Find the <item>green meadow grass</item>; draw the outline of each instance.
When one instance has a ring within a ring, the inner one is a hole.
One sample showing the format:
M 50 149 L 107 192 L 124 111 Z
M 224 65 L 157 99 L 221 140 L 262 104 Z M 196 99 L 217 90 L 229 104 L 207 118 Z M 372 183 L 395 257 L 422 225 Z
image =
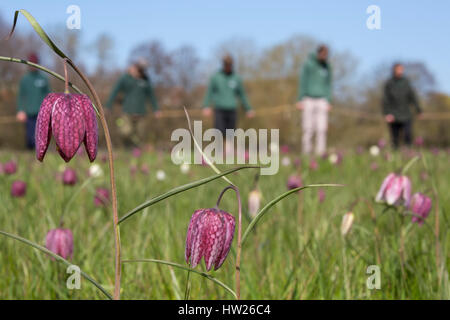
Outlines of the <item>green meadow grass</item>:
M 429 171 L 428 179 L 421 178 L 426 169 L 422 160 L 417 161 L 407 173 L 413 183 L 413 192 L 420 191 L 432 196 L 432 181 L 436 185 L 439 201 L 437 209 L 440 221 L 440 266 L 436 266 L 435 216 L 434 208 L 425 225 L 421 227 L 394 211 L 372 201 L 381 183 L 388 173 L 404 166 L 409 160 L 401 154 L 394 154 L 392 161 L 387 161 L 381 156 L 357 155 L 349 151 L 340 165 L 336 166 L 319 159 L 319 170 L 309 171 L 307 159 L 302 159 L 301 173 L 304 184 L 339 183 L 346 186 L 324 188 L 327 197 L 323 203 L 318 202 L 318 189 L 310 188 L 289 196 L 270 209 L 250 235 L 242 250 L 241 275 L 241 298 L 246 299 L 450 299 L 450 290 L 448 276 L 450 244 L 450 182 L 449 155 L 442 151 L 438 156 L 424 152 Z M 67 166 L 77 169 L 79 181 L 74 187 L 65 186 L 56 178 L 58 170 L 65 165 L 62 159 L 53 153 L 47 155 L 43 163 L 38 163 L 33 154 L 2 151 L 0 155 L 1 163 L 14 158 L 19 164 L 19 171 L 12 176 L 0 175 L 0 230 L 15 234 L 42 245 L 49 229 L 58 227 L 60 216 L 64 212 L 64 226 L 73 230 L 75 244 L 72 261 L 112 293 L 114 277 L 114 245 L 111 207 L 99 208 L 94 206 L 93 197 L 97 186 L 109 187 L 108 165 L 97 160 L 106 175 L 99 178 L 88 178 L 89 163 L 86 157 L 77 155 Z M 187 225 L 194 210 L 214 206 L 220 191 L 227 186 L 225 180 L 219 179 L 167 199 L 137 213 L 120 225 L 123 259 L 159 259 L 185 265 L 184 250 Z M 105 299 L 104 295 L 83 277 L 80 290 L 67 290 L 66 285 L 66 266 L 50 259 L 46 254 L 13 239 L 0 235 L 0 299 Z M 128 153 L 119 150 L 115 163 L 120 217 L 141 203 L 173 188 L 215 174 L 210 168 L 193 164 L 188 174 L 182 174 L 178 166 L 171 163 L 169 154 L 144 153 L 140 158 L 134 158 Z M 122 299 L 184 299 L 188 275 L 185 270 L 148 262 L 124 263 L 122 277 Z M 262 206 L 286 191 L 286 178 L 297 170 L 292 166 L 281 167 L 277 175 L 259 177 L 259 187 L 263 195 Z M 190 273 L 190 299 L 234 299 L 230 293 L 206 278 Z M 243 212 L 247 212 L 247 197 L 258 169 L 245 169 L 227 176 L 239 187 L 243 201 Z M 232 249 L 222 268 L 210 274 L 234 290 L 235 237 Z M 344 239 L 340 232 L 342 217 L 356 199 L 363 199 L 353 209 L 355 221 L 351 231 Z M 379 265 L 381 273 L 381 289 L 369 290 L 366 285 L 368 265 Z M 25 198 L 11 198 L 10 186 L 14 179 L 25 180 L 29 187 Z M 229 191 L 221 202 L 221 209 L 237 215 L 236 195 Z M 150 172 L 147 176 L 139 171 L 134 176 L 130 174 L 130 165 L 149 164 Z M 400 250 L 402 229 L 404 233 L 404 264 L 402 269 Z M 166 174 L 165 181 L 157 181 L 155 172 L 162 168 Z M 374 171 L 370 169 L 371 162 L 377 162 L 380 167 Z M 245 216 L 243 220 L 243 231 L 251 220 Z M 299 204 L 302 210 L 303 222 L 299 224 Z M 370 207 L 375 211 L 375 222 L 371 217 Z M 205 272 L 203 263 L 196 269 Z M 375 227 L 380 234 L 376 242 Z M 380 258 L 377 262 L 377 242 Z M 230 168 L 220 165 L 222 171 Z

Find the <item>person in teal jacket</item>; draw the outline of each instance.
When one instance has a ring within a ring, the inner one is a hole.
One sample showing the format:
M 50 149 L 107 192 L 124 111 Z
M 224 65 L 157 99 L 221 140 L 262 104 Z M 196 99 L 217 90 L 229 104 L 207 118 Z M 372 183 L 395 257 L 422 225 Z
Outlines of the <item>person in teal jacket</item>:
M 328 47 L 324 45 L 320 45 L 315 53 L 310 54 L 310 55 L 302 67 L 300 75 L 299 87 L 298 91 L 299 93 L 297 105 L 298 109 L 303 111 L 302 120 L 302 129 L 303 133 L 302 142 L 302 151 L 306 154 L 310 154 L 312 150 L 312 138 L 315 133 L 316 141 L 315 151 L 316 155 L 323 155 L 326 151 L 326 136 L 328 125 L 328 112 L 331 108 L 332 90 L 332 69 L 328 59 Z
M 17 112 L 16 117 L 19 122 L 25 123 L 26 133 L 26 147 L 29 149 L 34 149 L 35 145 L 35 131 L 37 116 L 40 109 L 40 105 L 47 94 L 50 93 L 50 86 L 47 77 L 41 73 L 37 68 L 30 67 L 29 71 L 24 75 L 20 81 L 17 99 Z M 39 63 L 39 59 L 36 53 L 32 53 L 27 57 L 28 61 L 35 63 Z
M 210 79 L 203 104 L 203 112 L 205 116 L 210 116 L 212 113 L 211 105 L 214 109 L 215 122 L 215 128 L 221 131 L 224 137 L 226 133 L 226 129 L 236 129 L 237 113 L 237 109 L 240 101 L 242 104 L 248 117 L 253 117 L 254 113 L 247 99 L 242 80 L 240 76 L 233 71 L 233 60 L 231 56 L 227 54 L 224 57 L 222 61 L 223 65 L 221 70 L 217 71 Z
M 122 110 L 124 114 L 118 121 L 118 125 L 121 133 L 127 146 L 138 146 L 146 132 L 145 124 L 144 120 L 147 113 L 147 108 L 146 103 L 151 102 L 155 117 L 159 118 L 161 114 L 154 91 L 149 78 L 145 71 L 148 66 L 142 62 L 138 62 L 132 64 L 129 68 L 127 73 L 121 76 L 113 88 L 106 105 L 107 109 L 112 109 L 114 102 L 118 95 L 122 94 Z

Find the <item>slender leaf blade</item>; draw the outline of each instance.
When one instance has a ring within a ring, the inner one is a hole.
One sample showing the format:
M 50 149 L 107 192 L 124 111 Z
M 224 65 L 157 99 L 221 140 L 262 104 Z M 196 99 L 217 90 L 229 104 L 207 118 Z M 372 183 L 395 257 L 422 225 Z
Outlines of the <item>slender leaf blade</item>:
M 336 184 L 312 184 L 314 185 L 309 185 L 293 189 L 286 192 L 280 195 L 276 198 L 271 201 L 264 207 L 260 210 L 260 211 L 250 223 L 247 228 L 243 235 L 241 242 L 242 247 L 248 237 L 250 232 L 256 225 L 259 221 L 267 212 L 267 211 L 277 203 L 286 197 L 301 190 L 314 187 L 341 187 L 344 185 Z
M 26 244 L 47 254 L 51 256 L 57 260 L 57 261 L 65 264 L 69 266 L 74 265 L 74 264 L 70 262 L 58 255 L 57 255 L 51 251 L 44 247 L 36 243 L 29 240 L 13 234 L 3 231 L 0 230 L 0 234 Z M 102 292 L 106 296 L 110 299 L 112 300 L 113 298 L 101 285 L 87 274 L 80 269 L 80 272 L 83 277 L 90 282 Z
M 143 203 L 132 210 L 119 219 L 119 224 L 121 223 L 136 213 L 154 204 L 172 196 L 185 191 L 199 186 L 207 183 L 234 172 L 238 171 L 242 169 L 253 168 L 261 168 L 258 166 L 242 166 L 244 167 L 239 167 L 231 169 L 215 175 L 199 180 L 177 187 L 165 193 Z
M 219 280 L 204 272 L 198 271 L 194 269 L 192 269 L 183 265 L 167 261 L 154 259 L 130 259 L 128 260 L 122 260 L 123 263 L 144 262 L 158 263 L 174 267 L 195 273 L 204 277 L 220 286 L 226 290 L 233 295 L 234 298 L 238 298 L 235 292 L 229 287 Z

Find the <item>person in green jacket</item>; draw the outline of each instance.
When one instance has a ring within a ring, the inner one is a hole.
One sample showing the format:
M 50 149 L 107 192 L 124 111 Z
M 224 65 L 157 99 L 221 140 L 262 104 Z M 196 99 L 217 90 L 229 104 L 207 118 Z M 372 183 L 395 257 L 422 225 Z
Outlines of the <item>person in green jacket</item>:
M 328 59 L 329 48 L 324 45 L 320 45 L 315 53 L 310 54 L 308 58 L 302 67 L 300 74 L 297 108 L 303 112 L 302 121 L 302 129 L 303 133 L 302 142 L 302 152 L 309 155 L 312 151 L 312 138 L 315 133 L 316 142 L 315 151 L 316 155 L 323 155 L 326 151 L 326 137 L 328 125 L 328 113 L 331 108 L 332 88 L 332 69 Z
M 123 137 L 126 146 L 138 146 L 146 132 L 144 120 L 147 113 L 146 101 L 151 102 L 155 117 L 160 118 L 161 114 L 158 105 L 156 97 L 149 78 L 146 72 L 147 65 L 140 61 L 129 66 L 127 73 L 121 76 L 115 85 L 106 104 L 107 109 L 111 109 L 117 96 L 122 93 L 122 110 L 124 114 L 118 121 L 119 130 Z
M 50 87 L 48 79 L 36 68 L 30 67 L 29 71 L 24 75 L 20 81 L 17 99 L 17 109 L 16 120 L 25 124 L 26 132 L 26 147 L 31 150 L 35 148 L 35 131 L 37 116 L 40 109 L 40 105 L 47 94 L 50 93 Z M 36 53 L 30 53 L 27 60 L 34 63 L 39 63 L 39 58 Z
M 420 117 L 422 111 L 418 102 L 415 92 L 408 79 L 404 75 L 404 67 L 400 62 L 393 65 L 392 76 L 386 83 L 384 89 L 384 93 L 382 107 L 384 117 L 389 126 L 391 134 L 392 144 L 395 149 L 399 148 L 400 140 L 400 134 L 403 130 L 405 144 L 409 146 L 412 142 L 412 125 L 413 115 L 411 111 L 411 106 L 413 106 L 415 110 Z
M 254 113 L 247 99 L 243 84 L 241 77 L 234 72 L 233 67 L 233 58 L 228 54 L 222 58 L 222 69 L 216 72 L 210 79 L 203 104 L 203 114 L 206 116 L 212 116 L 211 104 L 213 106 L 215 119 L 214 124 L 215 128 L 219 130 L 225 138 L 226 133 L 226 129 L 235 129 L 237 120 L 237 111 L 239 100 L 242 104 L 246 112 L 247 117 L 252 118 Z

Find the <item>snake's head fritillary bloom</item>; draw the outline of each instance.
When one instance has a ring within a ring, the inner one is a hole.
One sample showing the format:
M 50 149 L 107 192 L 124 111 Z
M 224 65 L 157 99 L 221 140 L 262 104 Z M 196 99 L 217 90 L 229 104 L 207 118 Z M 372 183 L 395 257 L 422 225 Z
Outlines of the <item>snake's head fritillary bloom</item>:
M 318 192 L 318 197 L 319 203 L 323 203 L 324 202 L 326 198 L 326 194 L 324 190 L 323 189 L 319 189 Z
M 187 174 L 189 172 L 190 168 L 189 164 L 188 163 L 184 163 L 180 165 L 180 169 L 183 174 Z
M 370 147 L 369 151 L 371 155 L 375 157 L 379 155 L 380 153 L 380 148 L 378 146 L 374 145 Z
M 13 182 L 11 186 L 11 195 L 14 197 L 21 197 L 25 196 L 27 188 L 27 186 L 25 182 L 20 180 L 17 180 Z
M 424 144 L 424 138 L 421 136 L 417 137 L 414 141 L 414 144 L 419 147 L 422 147 Z
M 387 144 L 386 140 L 382 138 L 383 139 L 379 139 L 378 144 L 377 144 L 380 149 L 384 149 L 385 148 Z
M 150 172 L 150 166 L 149 168 L 148 164 L 144 163 L 145 164 L 142 164 L 140 168 L 141 172 L 145 175 L 148 175 Z
M 103 170 L 100 165 L 96 164 L 92 164 L 89 168 L 88 173 L 90 177 L 97 178 L 102 176 L 103 174 Z
M 162 181 L 165 180 L 166 176 L 165 172 L 162 170 L 157 170 L 156 174 L 156 178 L 158 181 Z
M 405 206 L 409 206 L 411 198 L 411 182 L 407 176 L 398 175 L 394 173 L 390 173 L 384 180 L 382 184 L 376 197 L 376 201 L 384 201 L 390 205 L 399 205 L 402 201 Z
M 46 236 L 46 248 L 56 254 L 64 258 L 65 259 L 72 258 L 73 252 L 73 235 L 70 229 L 59 228 L 53 229 L 48 232 Z
M 318 162 L 314 159 L 312 159 L 309 164 L 309 167 L 311 170 L 315 170 L 314 171 L 318 169 Z
M 290 152 L 290 148 L 289 145 L 284 145 L 280 146 L 280 152 L 283 154 L 288 154 Z
M 284 156 L 282 159 L 281 164 L 286 167 L 290 165 L 291 164 L 291 160 L 288 156 Z
M 12 160 L 13 161 L 9 161 L 4 164 L 3 169 L 4 173 L 8 175 L 11 175 L 17 172 L 17 164 L 16 162 Z
M 425 222 L 424 221 L 428 216 L 430 212 L 432 207 L 432 203 L 431 198 L 421 193 L 416 193 L 411 197 L 410 209 L 414 215 L 412 218 L 412 222 L 415 222 L 421 225 Z
M 110 201 L 110 199 L 109 190 L 105 188 L 97 188 L 96 191 L 96 193 L 94 197 L 94 205 L 98 207 L 107 206 Z
M 141 156 L 142 154 L 142 150 L 140 148 L 136 147 L 132 150 L 132 154 L 134 158 L 135 157 L 137 158 Z
M 345 236 L 346 235 L 347 235 L 351 228 L 354 220 L 354 214 L 351 212 L 347 212 L 343 217 L 341 225 L 341 234 Z
M 287 188 L 290 190 L 301 187 L 302 185 L 302 181 L 300 177 L 296 175 L 291 175 L 288 179 L 287 184 Z
M 376 162 L 372 162 L 370 166 L 371 170 L 374 171 L 378 169 L 378 164 Z
M 95 160 L 97 154 L 98 136 L 98 129 L 96 116 L 91 101 L 87 95 L 78 94 L 56 93 L 49 93 L 43 101 L 37 118 L 35 138 L 36 140 L 36 156 L 39 161 L 42 161 L 48 148 L 52 134 L 55 140 L 58 152 L 66 162 L 70 161 L 79 148 L 83 141 L 88 155 L 91 162 Z
M 257 214 L 259 210 L 261 201 L 261 193 L 258 189 L 254 189 L 249 193 L 248 200 L 248 208 L 250 217 L 254 218 Z
M 63 184 L 68 185 L 75 185 L 77 181 L 77 177 L 76 172 L 75 170 L 71 168 L 68 168 L 64 170 L 62 180 L 63 180 Z
M 216 271 L 224 262 L 230 250 L 235 230 L 235 219 L 231 214 L 218 209 L 212 208 L 210 209 L 204 209 L 196 210 L 192 216 L 189 225 L 186 239 L 185 258 L 187 263 L 193 268 L 197 266 L 203 256 L 208 272 L 213 266 Z

